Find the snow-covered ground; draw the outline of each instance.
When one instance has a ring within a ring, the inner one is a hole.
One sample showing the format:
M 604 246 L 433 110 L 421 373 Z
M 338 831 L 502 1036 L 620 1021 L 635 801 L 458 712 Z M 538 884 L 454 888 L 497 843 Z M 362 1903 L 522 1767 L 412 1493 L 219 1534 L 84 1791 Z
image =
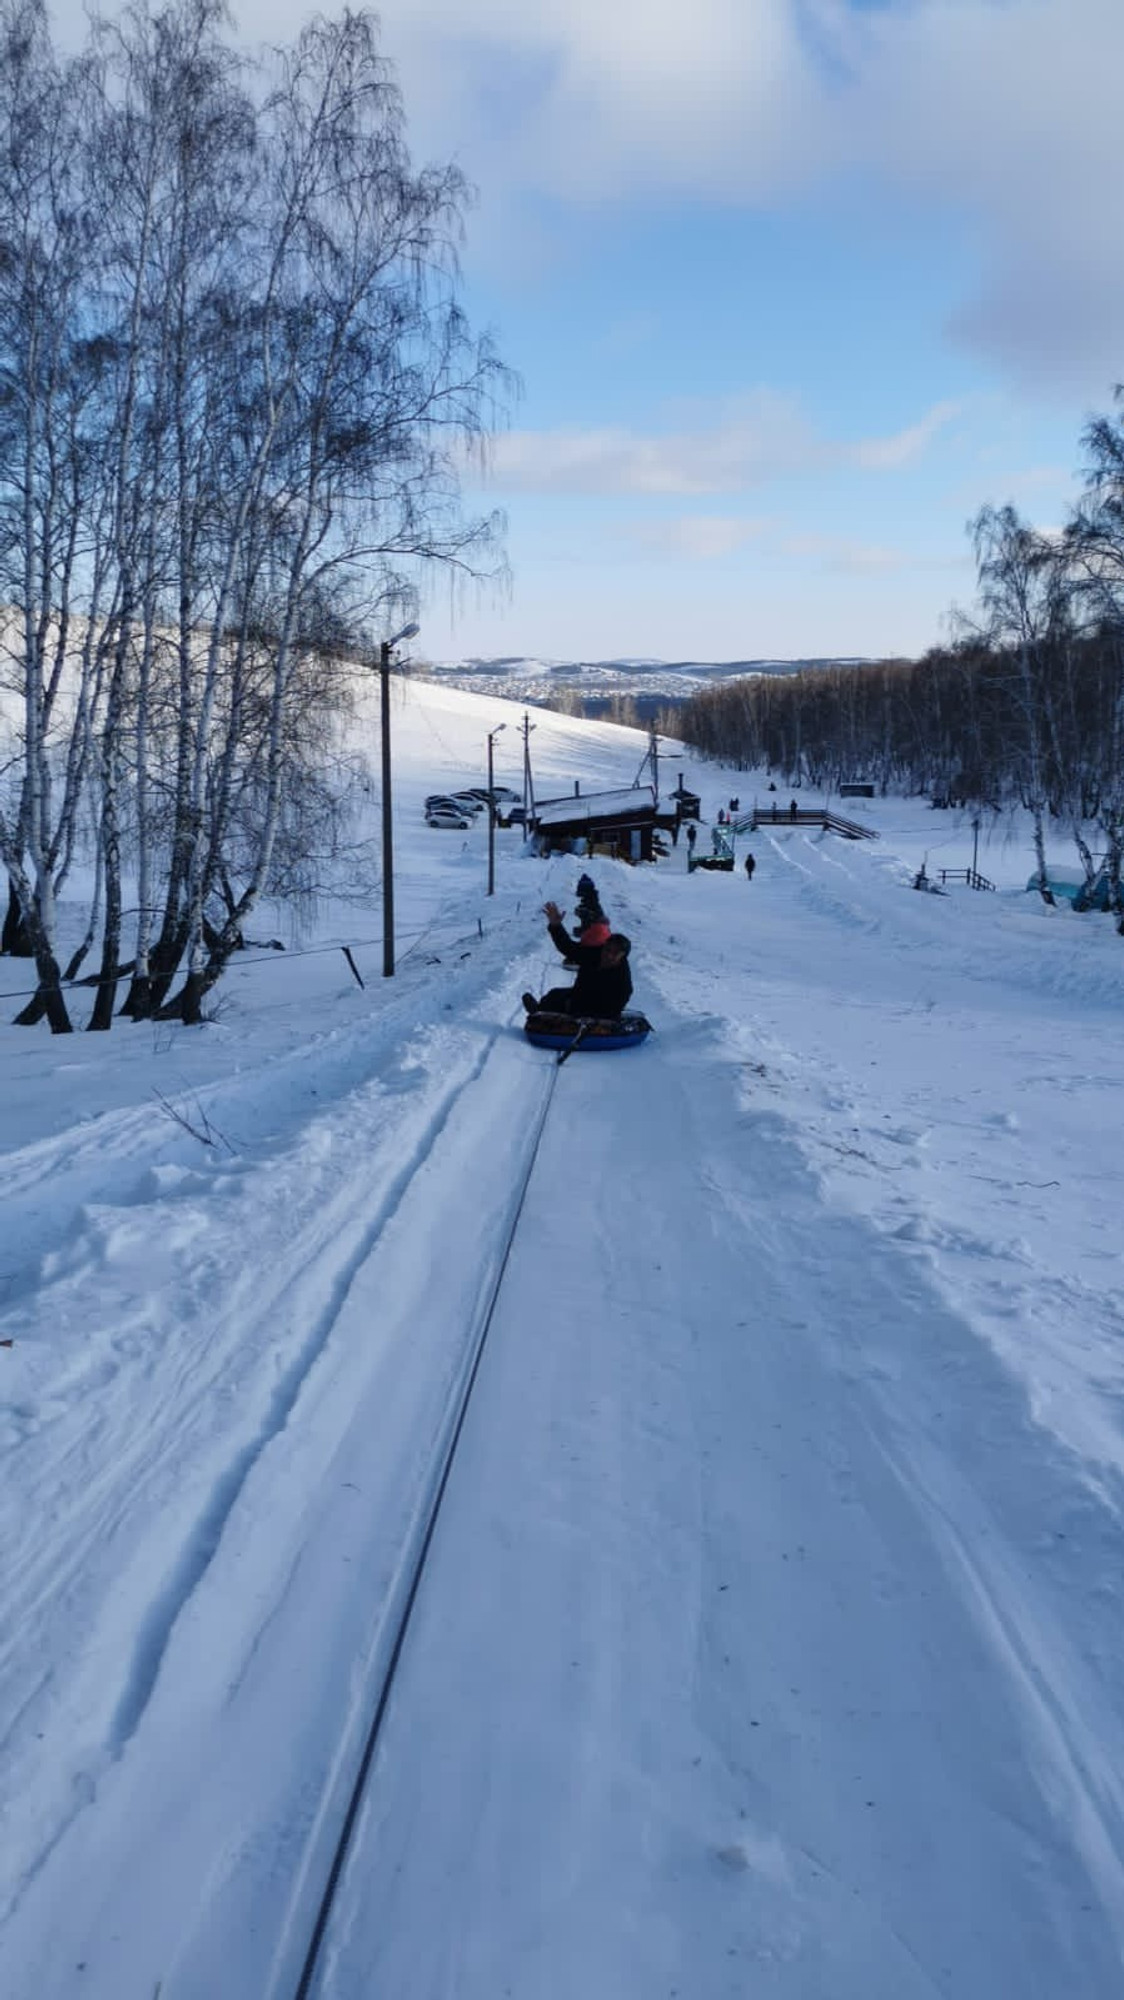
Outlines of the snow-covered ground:
M 913 873 L 971 861 L 969 824 L 914 801 L 858 804 L 882 838 L 857 845 L 782 824 L 752 837 L 756 876 L 687 873 L 684 847 L 655 868 L 592 867 L 611 920 L 632 935 L 636 998 L 658 1030 L 641 1051 L 555 1063 L 523 1042 L 519 994 L 559 976 L 538 908 L 549 895 L 572 907 L 579 860 L 535 861 L 504 831 L 489 900 L 485 834 L 427 830 L 424 794 L 481 778 L 486 730 L 505 720 L 496 779 L 519 786 L 517 708 L 422 681 L 402 687 L 395 711 L 398 973 L 381 979 L 381 906 L 325 907 L 302 952 L 246 954 L 203 1031 L 120 1025 L 106 1038 L 1 1027 L 0 1425 L 5 1467 L 0 1525 L 0 1991 L 15 2000 L 290 2000 L 300 1968 L 455 1390 L 485 1311 L 492 1325 L 314 1991 L 325 2000 L 716 2000 L 1115 1999 L 1124 1988 L 1124 1650 L 1121 1633 L 1123 948 L 1107 918 L 1047 910 L 1024 892 L 1030 849 L 985 827 L 978 861 L 999 893 L 913 894 Z M 644 737 L 536 712 L 532 744 L 539 795 L 632 782 Z M 683 762 L 709 813 L 764 781 Z M 28 967 L 0 961 L 0 1019 L 10 1021 Z

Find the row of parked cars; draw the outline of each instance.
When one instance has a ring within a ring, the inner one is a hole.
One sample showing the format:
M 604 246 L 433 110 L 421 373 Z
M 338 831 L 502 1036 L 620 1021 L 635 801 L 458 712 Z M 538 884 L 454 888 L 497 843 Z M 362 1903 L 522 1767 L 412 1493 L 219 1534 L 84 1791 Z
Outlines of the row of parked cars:
M 494 806 L 497 820 L 502 826 L 523 822 L 525 815 L 517 793 L 505 786 L 496 786 L 490 791 L 486 788 L 470 788 L 453 793 L 430 795 L 425 802 L 425 819 L 428 826 L 457 830 L 467 830 L 478 814 L 486 813 L 490 804 Z

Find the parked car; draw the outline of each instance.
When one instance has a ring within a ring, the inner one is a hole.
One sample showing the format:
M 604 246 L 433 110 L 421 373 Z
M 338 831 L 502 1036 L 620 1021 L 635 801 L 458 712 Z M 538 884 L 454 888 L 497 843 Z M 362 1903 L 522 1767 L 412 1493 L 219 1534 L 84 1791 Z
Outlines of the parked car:
M 429 811 L 439 810 L 452 811 L 456 813 L 463 813 L 463 805 L 451 795 L 431 795 L 425 799 L 425 811 L 428 815 Z
M 457 806 L 474 814 L 480 813 L 486 810 L 487 798 L 482 798 L 472 792 L 460 791 L 451 795 L 453 801 Z
M 436 807 L 426 812 L 426 824 L 431 827 L 454 830 L 469 830 L 470 819 L 452 808 Z
M 514 825 L 522 825 L 526 823 L 527 814 L 521 803 L 508 805 L 500 805 L 497 810 L 497 817 L 499 825 L 504 828 L 508 828 Z
M 492 800 L 499 809 L 504 810 L 509 802 L 517 802 L 520 795 L 510 788 L 502 785 L 493 787 L 490 793 L 487 788 L 479 787 L 466 788 L 456 796 L 472 796 L 486 806 Z

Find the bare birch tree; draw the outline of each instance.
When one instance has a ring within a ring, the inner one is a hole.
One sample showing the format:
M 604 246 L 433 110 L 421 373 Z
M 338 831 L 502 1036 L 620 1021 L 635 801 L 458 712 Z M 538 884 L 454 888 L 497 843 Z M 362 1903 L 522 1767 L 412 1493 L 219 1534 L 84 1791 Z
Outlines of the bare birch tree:
M 195 1019 L 263 893 L 315 879 L 317 841 L 338 849 L 353 783 L 338 738 L 354 667 L 387 617 L 409 604 L 427 564 L 478 572 L 498 563 L 498 517 L 464 518 L 457 475 L 464 450 L 485 439 L 508 381 L 488 342 L 473 337 L 459 306 L 456 251 L 469 193 L 455 168 L 412 168 L 398 90 L 368 14 L 312 24 L 257 91 L 230 45 L 222 0 L 138 1 L 116 22 L 97 21 L 82 65 L 61 66 L 51 50 L 42 0 L 0 0 L 0 125 L 12 166 L 0 200 L 0 579 L 19 620 L 8 649 L 23 722 L 0 785 L 0 854 L 14 897 L 4 937 L 22 925 L 36 954 L 40 992 L 22 1017 L 69 1028 L 56 955 L 55 897 L 86 833 L 93 883 L 89 922 L 67 969 L 72 976 L 101 933 L 91 1028 L 110 1027 L 120 978 L 133 972 L 123 1012 Z M 126 884 L 136 881 L 135 957 L 122 966 Z
M 84 382 L 78 302 L 85 271 L 87 229 L 79 120 L 83 81 L 78 65 L 62 65 L 53 57 L 42 0 L 3 0 L 0 4 L 0 137 L 6 169 L 0 180 L 0 565 L 4 596 L 15 612 L 9 643 L 9 676 L 22 707 L 22 757 L 18 784 L 0 806 L 0 851 L 36 965 L 39 993 L 19 1018 L 30 1023 L 46 1014 L 53 1032 L 68 1032 L 71 1024 L 58 977 L 55 904 L 57 863 L 72 836 L 80 765 L 68 761 L 60 819 L 55 791 L 63 732 L 62 689 L 81 504 L 75 485 L 87 464 L 77 448 Z
M 413 171 L 406 148 L 401 101 L 369 15 L 346 15 L 337 23 L 318 22 L 305 31 L 265 109 L 259 153 L 269 193 L 264 280 L 241 355 L 251 442 L 240 492 L 237 638 L 230 664 L 227 743 L 206 789 L 200 777 L 213 732 L 201 734 L 194 797 L 197 813 L 207 801 L 210 831 L 196 845 L 190 883 L 187 978 L 166 1009 L 192 1021 L 236 948 L 241 927 L 268 885 L 284 800 L 290 714 L 303 703 L 303 671 L 324 656 L 325 628 L 355 632 L 381 604 L 404 596 L 406 565 L 480 566 L 495 547 L 496 517 L 464 522 L 458 505 L 457 456 L 465 444 L 485 434 L 504 374 L 488 343 L 472 338 L 455 297 L 456 245 L 468 191 L 455 168 Z M 203 912 L 218 879 L 236 786 L 244 786 L 247 743 L 238 736 L 248 672 L 261 687 L 264 635 L 269 692 L 254 781 L 261 801 L 260 837 L 233 908 L 208 945 Z M 228 624 L 212 626 L 212 649 L 218 661 Z

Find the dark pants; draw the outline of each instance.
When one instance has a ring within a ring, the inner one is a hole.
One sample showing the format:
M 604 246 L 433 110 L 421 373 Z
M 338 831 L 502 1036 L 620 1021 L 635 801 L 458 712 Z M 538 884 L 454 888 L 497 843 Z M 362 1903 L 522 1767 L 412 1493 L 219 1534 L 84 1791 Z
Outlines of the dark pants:
M 537 1011 L 548 1013 L 570 1014 L 580 1012 L 573 1005 L 573 988 L 551 989 L 538 1000 Z

